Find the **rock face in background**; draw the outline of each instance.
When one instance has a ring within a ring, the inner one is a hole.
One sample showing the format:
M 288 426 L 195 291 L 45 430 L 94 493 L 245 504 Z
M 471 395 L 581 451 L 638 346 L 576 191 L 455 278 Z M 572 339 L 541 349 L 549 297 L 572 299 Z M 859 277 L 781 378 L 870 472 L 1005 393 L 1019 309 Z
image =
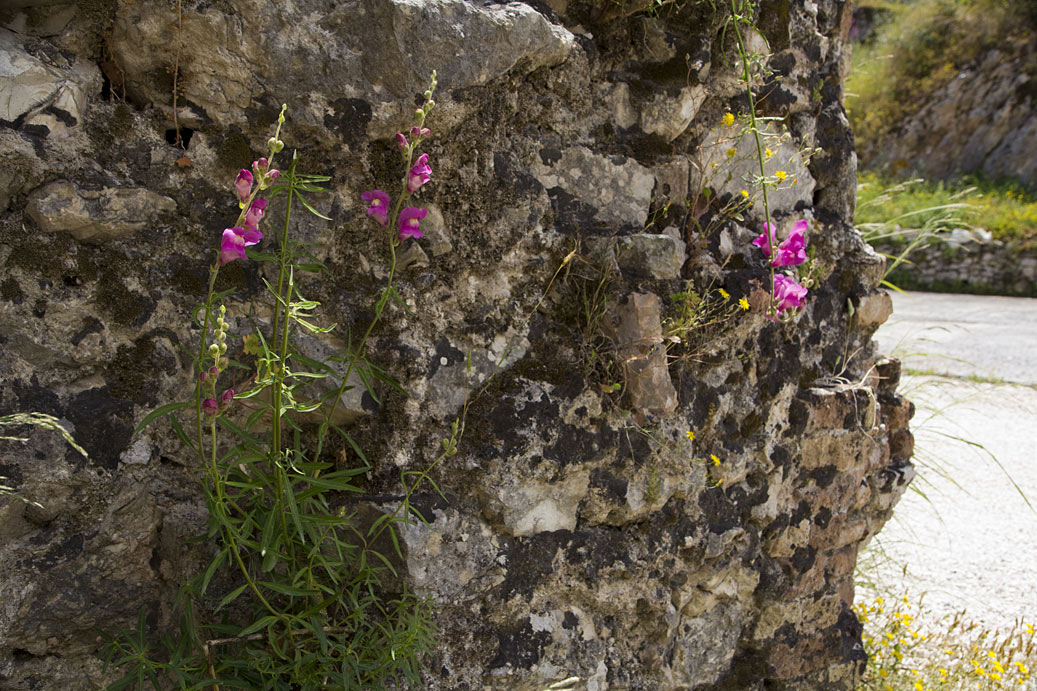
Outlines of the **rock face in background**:
M 948 179 L 968 173 L 979 173 L 989 178 L 1008 177 L 1016 178 L 1033 188 L 1037 187 L 1037 163 L 1032 144 L 1037 138 L 1037 47 L 1030 36 L 1018 45 L 1007 45 L 986 53 L 980 60 L 964 69 L 937 91 L 891 133 L 862 153 L 863 163 L 874 168 L 888 168 L 894 171 L 907 170 L 931 179 Z
M 206 560 L 203 547 L 183 545 L 205 522 L 196 474 L 171 430 L 156 425 L 135 439 L 132 428 L 154 406 L 185 397 L 191 388 L 192 308 L 203 296 L 214 248 L 237 212 L 230 181 L 262 151 L 282 101 L 290 116 L 283 137 L 311 172 L 331 175 L 330 193 L 313 201 L 335 221 L 302 220 L 297 230 L 329 266 L 329 274 L 304 285 L 332 323 L 363 326 L 386 265 L 377 229 L 363 213 L 361 190 L 396 185 L 394 133 L 404 127 L 432 68 L 441 74 L 428 149 L 434 174 L 419 196 L 429 208 L 425 239 L 411 246 L 399 289 L 413 311 L 393 310 L 368 349 L 412 396 L 385 392 L 380 409 L 356 404 L 351 428 L 373 462 L 365 487 L 372 499 L 398 492 L 399 471 L 427 466 L 468 393 L 502 368 L 470 408 L 461 450 L 434 473 L 446 498 L 424 497 L 429 524 L 406 532 L 406 579 L 435 602 L 441 643 L 426 672 L 433 689 L 538 689 L 573 675 L 588 689 L 851 689 L 863 661 L 859 625 L 850 609 L 857 550 L 881 528 L 911 476 L 910 406 L 896 395 L 896 363 L 877 362 L 870 336 L 886 314 L 877 295 L 883 264 L 851 227 L 856 159 L 840 99 L 847 4 L 839 0 L 770 1 L 762 27 L 774 50 L 762 114 L 780 116 L 788 138 L 776 156 L 793 181 L 771 199 L 779 226 L 806 217 L 821 272 L 797 323 L 779 326 L 754 310 L 665 342 L 662 328 L 678 311 L 670 295 L 685 291 L 760 304 L 769 272 L 751 240 L 759 231 L 759 203 L 739 222 L 720 213 L 744 186 L 746 141 L 721 116 L 745 108 L 722 28 L 728 15 L 704 1 L 665 6 L 654 16 L 622 3 L 475 4 L 457 0 L 183 2 L 182 32 L 167 0 L 99 1 L 3 10 L 0 34 L 0 412 L 34 410 L 60 416 L 91 455 L 87 461 L 37 433 L 26 446 L 0 441 L 0 475 L 43 508 L 0 498 L 0 687 L 90 689 L 102 683 L 98 630 L 130 625 L 145 604 L 156 628 L 168 627 L 177 589 Z M 235 340 L 249 331 L 250 300 L 262 300 L 264 267 L 237 261 L 221 271 L 218 289 L 235 288 L 227 308 Z M 575 246 L 580 256 L 536 309 L 552 274 Z M 172 66 L 178 65 L 177 121 L 184 146 L 176 147 Z

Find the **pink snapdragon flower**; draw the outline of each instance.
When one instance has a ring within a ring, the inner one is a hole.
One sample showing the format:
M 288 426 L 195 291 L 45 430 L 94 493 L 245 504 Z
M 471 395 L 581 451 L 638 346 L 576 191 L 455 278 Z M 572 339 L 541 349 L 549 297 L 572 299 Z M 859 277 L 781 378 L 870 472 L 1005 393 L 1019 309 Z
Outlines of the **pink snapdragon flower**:
M 417 161 L 408 174 L 407 185 L 408 193 L 413 194 L 424 184 L 430 180 L 431 169 L 428 165 L 428 159 L 429 157 L 427 153 L 422 153 L 417 160 Z
M 256 177 L 261 177 L 268 171 L 269 166 L 268 158 L 262 157 L 252 163 L 252 171 Z
M 771 254 L 771 245 L 777 244 L 776 233 L 777 227 L 773 224 L 766 221 L 763 225 L 764 232 L 752 241 L 752 244 L 760 248 L 765 256 L 769 258 Z
M 253 176 L 251 172 L 246 169 L 241 169 L 234 183 L 237 194 L 242 205 L 246 203 L 250 195 L 253 182 Z
M 797 222 L 787 238 L 778 246 L 772 264 L 776 267 L 802 265 L 806 260 L 805 250 L 806 246 L 805 233 L 808 227 L 808 222 L 804 219 Z
M 245 247 L 257 244 L 262 239 L 263 235 L 258 229 L 250 228 L 234 227 L 236 228 L 224 229 L 219 256 L 220 267 L 236 259 L 247 259 Z
M 369 207 L 365 213 L 372 216 L 383 226 L 387 226 L 390 201 L 389 195 L 379 190 L 364 191 L 361 196 L 364 201 L 369 203 Z
M 245 216 L 245 226 L 248 231 L 258 232 L 258 225 L 264 215 L 267 204 L 267 199 L 257 198 L 252 203 Z
M 798 310 L 802 308 L 804 304 L 808 289 L 799 284 L 794 278 L 777 272 L 774 277 L 774 298 L 777 303 L 777 308 L 779 312 L 790 310 Z
M 206 398 L 202 403 L 202 412 L 207 416 L 214 417 L 218 412 L 219 406 L 216 400 L 212 398 Z
M 397 133 L 395 139 L 399 148 L 402 150 L 406 149 L 408 147 L 409 143 L 406 137 L 403 133 Z
M 425 235 L 419 230 L 419 223 L 427 214 L 427 210 L 414 207 L 406 207 L 400 212 L 399 221 L 399 239 L 402 240 L 408 237 L 415 238 L 421 238 Z

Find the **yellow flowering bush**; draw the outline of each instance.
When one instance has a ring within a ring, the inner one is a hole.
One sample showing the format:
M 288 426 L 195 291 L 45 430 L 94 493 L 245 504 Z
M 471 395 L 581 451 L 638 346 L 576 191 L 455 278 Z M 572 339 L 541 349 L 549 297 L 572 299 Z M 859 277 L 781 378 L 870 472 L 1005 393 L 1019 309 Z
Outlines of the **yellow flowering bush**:
M 952 616 L 933 620 L 933 615 L 924 607 L 924 597 L 914 600 L 906 593 L 898 597 L 887 598 L 880 596 L 856 603 L 854 609 L 864 628 L 863 641 L 869 660 L 860 688 L 866 691 L 940 691 L 1014 689 L 1024 691 L 1035 687 L 1037 680 L 1031 682 L 1032 671 L 1037 665 L 1037 634 L 1033 623 L 1018 621 L 1008 630 L 992 630 L 972 621 L 964 610 Z

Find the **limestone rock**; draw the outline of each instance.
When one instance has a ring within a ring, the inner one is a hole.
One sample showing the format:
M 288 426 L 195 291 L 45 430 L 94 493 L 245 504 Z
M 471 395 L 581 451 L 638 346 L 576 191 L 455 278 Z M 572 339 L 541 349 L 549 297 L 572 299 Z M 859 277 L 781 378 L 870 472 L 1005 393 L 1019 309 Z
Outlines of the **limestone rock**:
M 81 242 L 100 244 L 133 234 L 155 223 L 162 215 L 176 211 L 176 203 L 171 199 L 144 188 L 103 188 L 99 190 L 82 189 L 69 181 L 58 181 L 34 191 L 31 195 L 27 211 L 43 232 L 66 232 Z
M 532 172 L 547 190 L 559 189 L 577 202 L 587 206 L 594 222 L 603 227 L 617 229 L 641 229 L 646 222 L 655 179 L 646 169 L 632 159 L 596 155 L 587 148 L 581 146 L 559 151 L 543 150 L 540 155 L 541 160 L 534 163 Z
M 624 379 L 624 392 L 633 407 L 639 411 L 656 417 L 669 415 L 677 406 L 677 395 L 669 375 L 666 353 L 662 340 L 661 323 L 661 304 L 657 295 L 643 293 L 629 295 L 626 301 L 611 308 L 608 328 L 614 341 L 619 360 L 622 364 Z
M 47 63 L 25 51 L 16 34 L 5 29 L 0 29 L 0 96 L 0 122 L 47 126 L 50 131 L 76 126 L 82 120 L 86 102 L 87 90 L 99 89 L 100 75 L 96 67 L 83 61 L 63 69 Z
M 707 95 L 706 87 L 700 85 L 683 87 L 676 98 L 663 94 L 656 95 L 651 103 L 642 107 L 640 122 L 641 129 L 647 133 L 657 135 L 670 142 L 682 134 L 691 123 Z
M 678 278 L 686 258 L 685 243 L 678 238 L 664 234 L 640 234 L 618 238 L 615 251 L 617 262 L 623 271 L 635 277 L 665 280 Z

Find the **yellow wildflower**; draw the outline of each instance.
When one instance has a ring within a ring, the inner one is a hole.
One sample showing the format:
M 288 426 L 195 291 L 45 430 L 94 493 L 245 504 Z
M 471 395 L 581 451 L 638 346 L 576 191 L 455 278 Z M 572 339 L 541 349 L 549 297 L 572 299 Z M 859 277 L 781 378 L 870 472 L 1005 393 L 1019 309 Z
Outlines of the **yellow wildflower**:
M 730 297 L 730 295 L 727 291 L 722 288 L 718 289 L 718 291 L 721 296 L 724 300 L 728 300 Z
M 734 124 L 735 117 L 730 111 L 724 114 L 722 121 L 724 126 L 730 126 Z
M 766 160 L 767 159 L 769 159 L 773 156 L 773 152 L 770 148 L 766 148 L 764 152 Z
M 710 458 L 714 466 L 719 466 L 720 464 L 720 460 L 715 454 L 711 454 Z
M 736 155 L 737 151 L 737 149 L 733 147 L 727 150 L 726 153 L 727 158 L 732 158 Z
M 686 438 L 690 441 L 694 441 L 695 437 L 695 433 L 693 431 L 689 430 L 685 433 Z
M 749 194 L 747 190 L 743 189 L 741 192 L 742 197 L 747 199 L 749 196 Z
M 916 681 L 914 685 L 914 689 L 917 691 L 923 691 L 923 685 L 920 681 Z
M 775 172 L 775 177 L 780 181 L 785 181 L 787 177 L 787 173 L 783 170 L 779 170 Z

